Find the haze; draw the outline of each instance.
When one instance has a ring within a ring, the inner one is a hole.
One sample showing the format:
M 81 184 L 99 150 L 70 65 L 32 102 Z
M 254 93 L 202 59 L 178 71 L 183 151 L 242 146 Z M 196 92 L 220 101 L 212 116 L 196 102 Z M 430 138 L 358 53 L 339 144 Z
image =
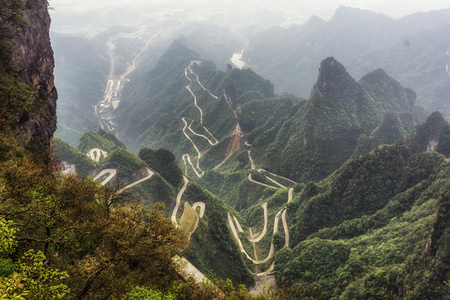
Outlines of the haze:
M 420 11 L 425 11 L 448 8 L 449 4 L 447 0 L 417 1 L 400 0 L 396 1 L 386 0 L 374 0 L 370 1 L 350 0 L 323 0 L 313 1 L 309 0 L 305 1 L 281 0 L 276 1 L 268 0 L 248 0 L 244 2 L 236 0 L 185 0 L 181 1 L 167 0 L 155 0 L 151 1 L 141 0 L 99 0 L 95 1 L 85 0 L 74 1 L 70 0 L 50 0 L 50 5 L 55 9 L 56 13 L 70 11 L 75 12 L 86 11 L 98 8 L 127 5 L 140 6 L 146 6 L 147 8 L 164 7 L 178 7 L 184 9 L 199 5 L 206 7 L 220 7 L 235 6 L 236 8 L 244 6 L 252 6 L 255 8 L 267 7 L 279 9 L 285 9 L 290 11 L 295 10 L 300 14 L 313 13 L 325 19 L 330 18 L 336 8 L 342 5 L 365 9 L 384 14 L 393 18 L 397 18 Z
M 421 11 L 444 9 L 449 7 L 448 0 L 418 1 L 399 0 L 394 2 L 389 0 L 366 1 L 352 0 L 311 0 L 305 1 L 281 0 L 276 1 L 270 0 L 250 0 L 246 1 L 232 0 L 185 0 L 181 1 L 165 0 L 101 0 L 97 1 L 83 0 L 76 1 L 68 0 L 49 0 L 52 8 L 53 31 L 69 33 L 81 32 L 94 34 L 115 25 L 135 26 L 139 27 L 156 16 L 162 20 L 166 14 L 170 14 L 170 20 L 196 21 L 208 23 L 223 24 L 237 28 L 244 26 L 255 24 L 266 27 L 279 25 L 284 26 L 303 23 L 315 14 L 325 20 L 329 19 L 337 8 L 342 5 L 368 10 L 386 15 L 394 18 L 398 18 Z M 179 12 L 175 17 L 173 12 Z

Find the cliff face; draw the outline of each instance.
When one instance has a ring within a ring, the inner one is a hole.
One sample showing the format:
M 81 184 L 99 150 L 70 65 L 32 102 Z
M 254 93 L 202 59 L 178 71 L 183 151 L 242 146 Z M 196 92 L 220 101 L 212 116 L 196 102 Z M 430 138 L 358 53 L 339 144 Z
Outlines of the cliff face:
M 13 115 L 12 126 L 19 131 L 19 142 L 34 152 L 43 153 L 52 153 L 52 137 L 56 127 L 56 107 L 57 93 L 54 83 L 53 71 L 54 67 L 54 59 L 49 36 L 50 20 L 47 1 L 43 0 L 13 0 L 8 2 L 0 17 L 0 27 L 3 33 L 2 39 L 12 46 L 10 52 L 9 74 L 13 76 L 17 82 L 25 84 L 31 92 L 27 96 L 26 105 L 19 105 L 20 97 L 8 99 L 7 105 L 23 108 L 12 111 Z

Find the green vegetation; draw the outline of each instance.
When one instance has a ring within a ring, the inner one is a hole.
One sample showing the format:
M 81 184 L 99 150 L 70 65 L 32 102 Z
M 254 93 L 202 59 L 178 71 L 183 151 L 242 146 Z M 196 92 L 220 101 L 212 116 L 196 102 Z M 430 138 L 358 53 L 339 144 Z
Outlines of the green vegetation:
M 129 151 L 125 149 L 117 148 L 119 149 L 114 150 L 103 160 L 101 164 L 103 168 L 110 168 L 117 169 L 118 175 L 119 173 L 120 178 L 127 178 L 131 176 L 135 172 L 145 167 L 146 166 L 145 162 L 140 159 L 135 155 Z
M 55 137 L 53 138 L 54 148 L 54 155 L 56 159 L 69 162 L 72 164 L 76 164 L 76 169 L 77 173 L 82 177 L 88 176 L 90 172 L 96 168 L 97 164 L 91 159 L 74 147 L 70 145 L 62 140 Z
M 402 139 L 413 130 L 414 125 L 423 121 L 423 113 L 413 105 L 413 94 L 381 70 L 374 71 L 366 76 L 358 83 L 347 73 L 345 67 L 333 58 L 328 58 L 321 63 L 319 77 L 310 98 L 306 104 L 301 102 L 294 109 L 284 105 L 284 115 L 275 111 L 273 118 L 265 124 L 252 130 L 248 135 L 254 149 L 253 156 L 256 162 L 275 173 L 305 182 L 322 179 L 329 175 L 351 157 L 354 153 L 365 154 L 373 147 L 383 143 L 391 143 L 398 139 Z M 390 129 L 388 137 L 384 129 Z M 286 104 L 295 102 L 286 101 Z M 247 112 L 248 108 L 243 106 Z
M 84 133 L 80 139 L 80 144 L 79 142 L 78 149 L 83 153 L 88 153 L 90 149 L 98 148 L 108 152 L 121 148 L 126 149 L 125 145 L 115 137 L 115 136 L 100 129 L 96 132 L 90 132 Z
M 406 146 L 400 143 L 390 146 L 381 146 L 373 150 L 369 154 L 353 159 L 327 178 L 317 184 L 311 182 L 288 207 L 292 222 L 291 226 L 295 248 L 282 250 L 276 257 L 279 283 L 289 285 L 316 282 L 324 292 L 344 299 L 385 297 L 389 298 L 422 299 L 442 299 L 448 297 L 448 291 L 443 284 L 448 276 L 447 253 L 445 244 L 446 234 L 444 228 L 448 228 L 448 221 L 442 218 L 442 213 L 448 209 L 448 178 L 450 171 L 448 163 L 442 155 L 428 152 L 413 155 Z M 435 228 L 440 228 L 439 236 L 434 236 Z M 438 251 L 442 256 L 435 256 Z
M 326 21 L 314 16 L 306 23 L 286 28 L 271 28 L 263 31 L 251 38 L 243 58 L 254 71 L 266 78 L 270 78 L 276 87 L 275 92 L 289 92 L 299 96 L 308 97 L 316 79 L 318 62 L 331 54 L 346 66 L 352 76 L 359 79 L 368 72 L 381 67 L 405 86 L 413 88 L 418 94 L 417 102 L 431 111 L 440 110 L 446 117 L 450 111 L 446 104 L 449 98 L 450 84 L 445 69 L 446 57 L 444 53 L 448 48 L 446 41 L 438 37 L 444 36 L 450 23 L 447 9 L 408 16 L 394 20 L 390 17 L 365 10 L 343 6 L 337 9 L 333 17 Z
M 55 77 L 55 84 L 58 90 L 58 103 L 57 107 L 58 123 L 58 128 L 54 134 L 61 139 L 68 142 L 73 146 L 77 146 L 82 135 L 86 132 L 91 131 L 99 127 L 98 120 L 93 106 L 98 104 L 103 98 L 110 69 L 110 62 L 108 54 L 108 48 L 99 37 L 88 39 L 83 37 L 70 35 L 66 36 L 53 32 L 51 34 L 52 44 L 55 54 L 55 59 L 56 63 L 54 71 Z
M 182 172 L 176 161 L 175 157 L 172 152 L 162 148 L 154 150 L 147 148 L 142 148 L 139 152 L 139 158 L 143 160 L 148 166 L 157 172 L 166 180 L 173 186 L 178 186 L 182 179 Z
M 0 216 L 7 221 L 2 221 L 2 249 L 2 289 L 1 294 L 10 292 L 19 295 L 33 295 L 33 299 L 79 298 L 102 299 L 125 295 L 134 285 L 156 285 L 163 287 L 176 278 L 174 267 L 170 258 L 172 251 L 180 251 L 187 246 L 185 238 L 173 228 L 171 221 L 162 215 L 162 207 L 158 206 L 151 208 L 142 206 L 138 204 L 123 206 L 121 197 L 91 181 L 82 181 L 73 176 L 57 176 L 50 167 L 34 162 L 26 151 L 17 145 L 13 139 L 2 133 L 1 147 L 4 151 L 0 163 L 0 179 L 1 185 L 0 200 Z M 13 290 L 3 290 L 12 286 Z

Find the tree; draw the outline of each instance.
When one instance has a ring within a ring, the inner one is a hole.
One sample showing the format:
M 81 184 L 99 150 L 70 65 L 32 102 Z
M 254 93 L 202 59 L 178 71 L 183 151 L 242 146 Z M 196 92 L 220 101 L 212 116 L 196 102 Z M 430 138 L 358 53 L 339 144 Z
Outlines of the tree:
M 167 181 L 174 186 L 178 186 L 182 179 L 182 171 L 178 165 L 175 157 L 173 153 L 166 149 L 161 148 L 154 150 L 147 148 L 142 148 L 139 153 L 139 158 L 143 160 L 148 166 L 160 174 Z

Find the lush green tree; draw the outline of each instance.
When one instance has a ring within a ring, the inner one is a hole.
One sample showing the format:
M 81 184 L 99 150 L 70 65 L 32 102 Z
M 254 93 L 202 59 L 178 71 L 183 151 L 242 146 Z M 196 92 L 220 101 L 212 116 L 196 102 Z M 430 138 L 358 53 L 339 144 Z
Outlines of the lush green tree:
M 182 171 L 178 165 L 175 157 L 173 153 L 166 149 L 161 148 L 154 150 L 147 148 L 142 148 L 139 152 L 139 158 L 143 160 L 148 166 L 157 172 L 166 180 L 174 186 L 178 186 L 182 179 Z

